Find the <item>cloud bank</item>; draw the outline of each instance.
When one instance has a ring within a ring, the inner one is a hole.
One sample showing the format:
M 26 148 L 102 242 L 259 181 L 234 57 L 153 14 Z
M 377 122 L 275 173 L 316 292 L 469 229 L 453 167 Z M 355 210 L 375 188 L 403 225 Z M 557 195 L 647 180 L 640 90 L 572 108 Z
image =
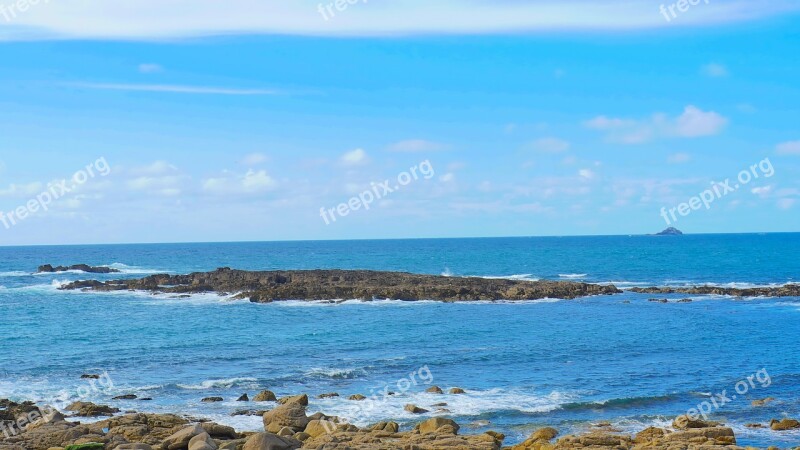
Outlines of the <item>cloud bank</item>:
M 174 0 L 167 2 L 152 0 L 65 0 L 51 1 L 41 0 L 22 11 L 10 7 L 17 2 L 1 2 L 5 9 L 0 10 L 0 40 L 71 39 L 125 39 L 136 40 L 173 39 L 222 35 L 253 34 L 277 34 L 319 36 L 380 36 L 434 34 L 479 34 L 566 31 L 609 31 L 715 25 L 755 20 L 780 14 L 800 11 L 800 0 L 772 0 L 768 2 L 738 0 L 703 2 L 669 23 L 659 12 L 659 3 L 624 0 L 544 0 L 530 1 L 508 0 L 398 0 L 384 2 L 364 0 L 344 0 L 346 8 L 338 9 L 335 0 L 231 0 L 223 2 L 215 0 Z

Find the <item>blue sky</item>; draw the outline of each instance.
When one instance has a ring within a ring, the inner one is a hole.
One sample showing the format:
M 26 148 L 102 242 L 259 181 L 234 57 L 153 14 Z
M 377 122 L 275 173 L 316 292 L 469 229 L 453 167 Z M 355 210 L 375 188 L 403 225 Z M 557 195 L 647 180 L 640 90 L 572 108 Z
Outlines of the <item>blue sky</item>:
M 35 244 L 650 233 L 667 227 L 660 209 L 667 210 L 768 158 L 775 175 L 758 177 L 673 223 L 686 232 L 796 231 L 800 222 L 800 83 L 800 19 L 798 2 L 780 2 L 748 9 L 747 2 L 701 2 L 668 22 L 659 12 L 660 2 L 526 2 L 444 1 L 435 12 L 414 1 L 355 3 L 326 21 L 311 0 L 276 7 L 273 1 L 260 3 L 263 15 L 255 15 L 253 1 L 232 2 L 224 16 L 213 16 L 213 2 L 199 1 L 190 14 L 142 1 L 131 18 L 124 6 L 103 8 L 68 1 L 36 4 L 7 22 L 0 13 L 0 209 L 6 216 L 47 190 L 48 183 L 66 178 L 102 157 L 110 169 L 6 228 L 0 221 L 0 245 Z M 328 225 L 320 214 L 370 189 L 428 160 L 436 176 L 424 176 Z

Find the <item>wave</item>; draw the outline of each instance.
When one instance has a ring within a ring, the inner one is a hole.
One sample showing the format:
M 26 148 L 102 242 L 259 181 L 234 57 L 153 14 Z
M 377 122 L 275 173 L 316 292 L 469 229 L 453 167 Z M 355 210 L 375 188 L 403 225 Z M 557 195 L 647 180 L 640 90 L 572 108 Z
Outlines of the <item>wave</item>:
M 31 273 L 22 271 L 9 271 L 5 272 L 0 272 L 0 277 L 12 277 L 27 276 L 31 275 Z
M 116 269 L 120 271 L 120 273 L 127 274 L 153 274 L 170 273 L 170 271 L 167 271 L 155 269 L 145 268 L 137 266 L 131 266 L 118 262 L 108 265 L 108 267 Z
M 631 397 L 610 399 L 608 400 L 571 403 L 563 405 L 562 409 L 570 411 L 585 410 L 608 409 L 626 409 L 632 407 L 638 407 L 673 401 L 681 397 L 674 394 L 670 395 L 645 397 Z
M 253 383 L 257 381 L 257 379 L 248 377 L 240 377 L 238 378 L 206 380 L 198 384 L 193 385 L 191 384 L 175 384 L 178 388 L 190 390 L 206 390 L 224 388 L 228 388 L 249 383 Z
M 340 379 L 352 379 L 367 375 L 368 373 L 365 369 L 361 368 L 313 368 L 305 373 L 305 376 L 310 377 Z
M 479 278 L 490 279 L 501 279 L 519 281 L 538 281 L 542 278 L 536 277 L 532 274 L 514 274 L 516 275 L 498 276 L 482 276 Z
M 362 392 L 369 398 L 360 402 L 347 400 L 348 395 L 332 398 L 311 400 L 310 411 L 323 411 L 327 414 L 335 415 L 345 418 L 355 425 L 362 426 L 382 420 L 392 419 L 409 423 L 419 421 L 420 417 L 432 417 L 444 413 L 450 416 L 474 416 L 487 413 L 503 411 L 517 411 L 525 413 L 547 413 L 558 409 L 564 404 L 575 399 L 575 394 L 554 391 L 548 394 L 537 394 L 521 390 L 492 389 L 484 391 L 467 390 L 467 394 L 447 396 L 423 392 L 403 393 L 386 397 L 379 393 Z M 421 415 L 411 414 L 403 408 L 410 403 L 430 411 Z M 447 412 L 437 411 L 438 407 L 434 405 L 445 401 Z M 424 390 L 428 385 L 422 385 L 414 388 Z M 396 386 L 389 385 L 390 390 Z
M 568 279 L 580 279 L 584 278 L 588 276 L 589 275 L 585 273 L 583 274 L 561 274 L 557 275 L 561 278 Z

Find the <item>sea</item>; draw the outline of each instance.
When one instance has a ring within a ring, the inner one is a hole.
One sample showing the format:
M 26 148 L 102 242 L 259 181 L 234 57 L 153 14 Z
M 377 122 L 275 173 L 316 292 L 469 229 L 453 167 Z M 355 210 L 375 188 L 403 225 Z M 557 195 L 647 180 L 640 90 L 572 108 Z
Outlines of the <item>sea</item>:
M 110 405 L 125 411 L 174 412 L 231 425 L 241 431 L 262 429 L 261 417 L 234 413 L 273 408 L 273 403 L 237 402 L 239 396 L 269 389 L 279 396 L 309 394 L 309 411 L 337 415 L 359 426 L 394 419 L 404 430 L 431 416 L 453 417 L 462 427 L 461 433 L 503 432 L 508 445 L 520 442 L 538 428 L 551 425 L 563 434 L 587 432 L 602 424 L 633 434 L 649 426 L 668 426 L 675 416 L 696 410 L 735 429 L 740 445 L 789 447 L 800 445 L 800 432 L 777 432 L 745 426 L 786 417 L 800 418 L 800 298 L 759 298 L 708 296 L 658 295 L 669 303 L 649 302 L 653 295 L 629 293 L 630 287 L 709 285 L 732 287 L 777 286 L 800 281 L 800 233 L 716 235 L 549 237 L 4 247 L 0 248 L 0 397 L 63 406 L 75 399 Z M 135 292 L 96 293 L 58 290 L 65 283 L 81 279 L 113 279 L 214 270 L 219 267 L 254 270 L 337 268 L 395 271 L 462 277 L 486 277 L 522 280 L 564 280 L 614 284 L 626 292 L 613 296 L 509 302 L 440 303 L 431 301 L 407 302 L 390 300 L 321 302 L 293 301 L 259 304 L 210 293 L 183 297 Z M 99 275 L 76 272 L 36 274 L 38 265 L 100 264 L 121 270 L 119 274 Z M 420 415 L 405 411 L 407 403 L 430 411 Z M 753 406 L 754 399 L 775 399 L 764 406 Z M 100 380 L 81 379 L 82 374 L 101 374 Z M 127 393 L 138 396 L 133 400 L 112 400 Z M 363 402 L 347 399 L 355 393 L 368 397 Z M 464 388 L 465 394 L 447 394 L 452 387 Z M 340 397 L 318 399 L 317 395 L 334 392 Z M 202 402 L 206 397 L 222 397 L 222 402 Z M 425 392 L 434 385 L 446 394 Z

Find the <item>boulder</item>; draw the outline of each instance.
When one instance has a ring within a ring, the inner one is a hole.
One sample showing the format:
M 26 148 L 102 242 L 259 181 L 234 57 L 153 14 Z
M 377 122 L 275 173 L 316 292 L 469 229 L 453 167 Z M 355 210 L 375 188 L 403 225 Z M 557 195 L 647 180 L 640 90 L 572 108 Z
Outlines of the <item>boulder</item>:
M 199 424 L 195 424 L 186 427 L 168 437 L 161 443 L 164 450 L 184 450 L 188 449 L 189 442 L 196 436 L 203 434 L 206 434 L 203 428 Z
M 306 433 L 311 437 L 314 438 L 318 437 L 336 430 L 337 426 L 335 422 L 323 420 L 311 420 L 306 427 L 304 431 Z
M 248 394 L 245 393 L 236 400 L 239 402 L 247 402 L 249 401 L 249 397 Z
M 754 407 L 761 407 L 765 406 L 774 401 L 775 401 L 775 398 L 771 397 L 767 397 L 769 398 L 753 400 L 750 404 Z
M 466 392 L 464 389 L 456 387 L 449 389 L 449 394 L 465 394 Z
M 779 421 L 774 418 L 770 423 L 770 428 L 775 431 L 785 431 L 792 430 L 800 428 L 800 421 L 786 418 Z
M 700 428 L 707 428 L 715 426 L 716 424 L 702 420 L 702 419 L 692 417 L 688 415 L 682 415 L 675 418 L 673 422 L 673 427 L 679 430 L 693 429 Z
M 339 394 L 334 392 L 332 393 L 325 393 L 318 395 L 318 397 L 316 398 L 323 399 L 328 398 L 339 397 Z
M 357 401 L 362 401 L 366 399 L 366 398 L 364 395 L 360 394 L 356 394 L 349 397 L 348 396 L 348 400 Z
M 254 397 L 253 401 L 257 402 L 276 401 L 277 401 L 277 399 L 275 395 L 272 391 L 266 390 L 264 390 L 258 394 Z
M 225 400 L 221 397 L 206 397 L 201 400 L 201 402 L 208 403 L 222 402 Z
M 306 407 L 300 403 L 295 402 L 291 402 L 279 406 L 272 410 L 267 412 L 263 416 L 263 422 L 265 430 L 270 433 L 277 433 L 284 427 L 288 427 L 297 432 L 304 431 L 309 422 L 306 412 Z
M 383 421 L 385 422 L 380 422 L 370 427 L 369 430 L 374 431 L 383 431 L 391 433 L 397 433 L 399 430 L 399 425 L 395 422 L 391 422 Z
M 214 442 L 209 434 L 204 432 L 200 434 L 193 437 L 189 442 L 188 446 L 188 450 L 217 450 L 218 448 L 217 444 Z
M 443 390 L 440 387 L 436 386 L 432 386 L 425 390 L 427 391 L 424 392 L 438 394 L 443 394 Z
M 241 450 L 293 450 L 301 447 L 302 443 L 292 438 L 278 436 L 270 433 L 259 433 L 249 437 Z
M 279 399 L 278 402 L 283 405 L 291 403 L 296 403 L 300 404 L 304 406 L 308 406 L 309 402 L 309 397 L 305 394 L 300 394 L 302 395 L 290 396 L 284 397 Z
M 456 422 L 450 419 L 442 418 L 433 418 L 419 424 L 417 427 L 421 434 L 436 433 L 457 434 L 460 427 Z
M 428 410 L 424 409 L 412 404 L 408 404 L 404 406 L 405 411 L 409 412 L 413 414 L 423 414 L 429 412 Z
M 201 426 L 205 432 L 209 434 L 212 438 L 217 439 L 238 439 L 239 435 L 234 428 L 227 426 L 211 422 L 206 422 L 201 424 Z

